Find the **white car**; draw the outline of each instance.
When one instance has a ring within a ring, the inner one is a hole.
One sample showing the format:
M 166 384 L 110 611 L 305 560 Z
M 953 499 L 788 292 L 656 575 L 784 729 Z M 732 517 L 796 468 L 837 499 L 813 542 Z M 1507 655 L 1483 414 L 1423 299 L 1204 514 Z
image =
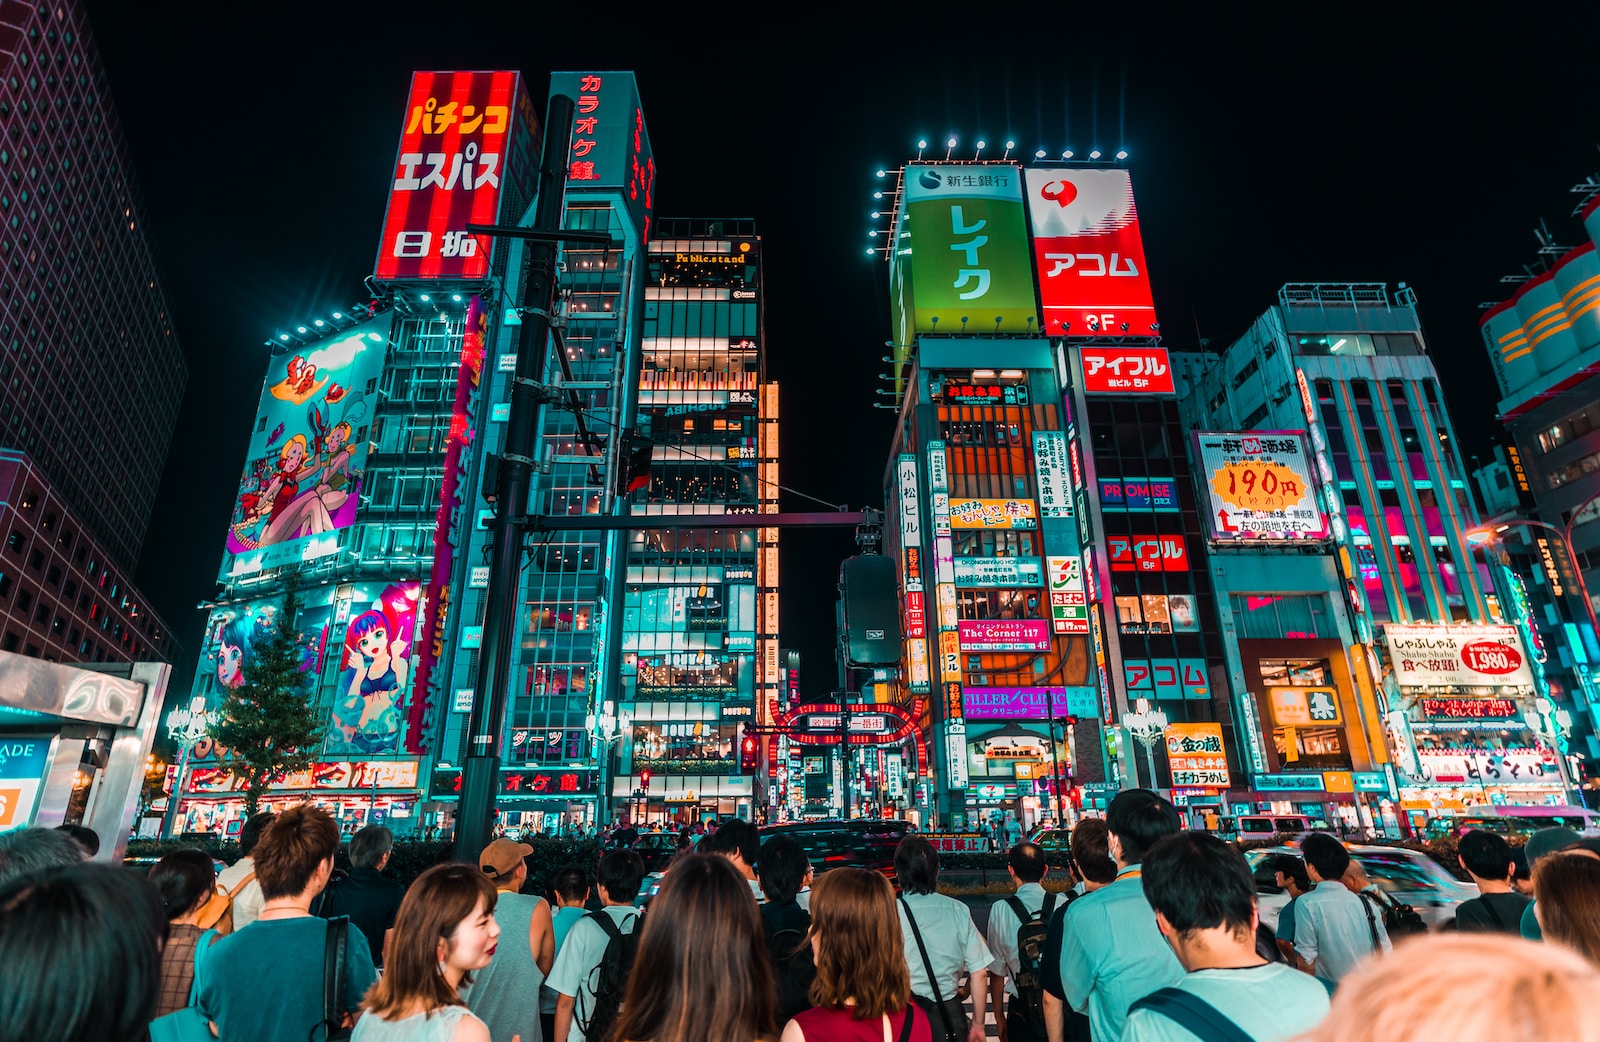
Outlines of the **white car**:
M 1454 918 L 1456 909 L 1462 902 L 1480 896 L 1476 885 L 1458 881 L 1427 854 L 1407 848 L 1372 845 L 1349 846 L 1351 856 L 1361 864 L 1373 884 L 1402 903 L 1410 905 L 1430 928 L 1436 930 Z M 1254 849 L 1245 853 L 1252 872 L 1266 856 L 1279 852 L 1301 857 L 1299 850 L 1284 847 Z

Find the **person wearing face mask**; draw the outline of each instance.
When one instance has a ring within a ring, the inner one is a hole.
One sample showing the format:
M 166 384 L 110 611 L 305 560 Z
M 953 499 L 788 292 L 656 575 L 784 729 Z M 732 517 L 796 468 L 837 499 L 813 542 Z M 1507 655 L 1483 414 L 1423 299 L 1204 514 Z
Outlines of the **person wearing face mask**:
M 1060 956 L 1061 979 L 1068 1007 L 1088 1014 L 1093 1039 L 1102 1042 L 1120 1038 L 1130 1005 L 1159 989 L 1177 984 L 1185 972 L 1159 929 L 1143 888 L 1141 864 L 1147 852 L 1162 838 L 1181 832 L 1181 819 L 1174 805 L 1150 790 L 1125 790 L 1114 799 L 1107 811 L 1108 849 L 1119 870 L 1113 882 L 1072 902 L 1067 909 Z

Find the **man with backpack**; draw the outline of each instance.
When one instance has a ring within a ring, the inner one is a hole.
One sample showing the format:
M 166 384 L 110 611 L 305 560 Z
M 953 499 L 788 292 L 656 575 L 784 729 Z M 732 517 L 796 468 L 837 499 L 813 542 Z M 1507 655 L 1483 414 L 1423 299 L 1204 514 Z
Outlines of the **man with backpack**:
M 766 841 L 760 848 L 758 867 L 759 882 L 767 901 L 760 906 L 760 915 L 777 991 L 779 1022 L 786 1023 L 798 1013 L 812 1006 L 808 994 L 816 973 L 811 946 L 807 943 L 811 922 L 809 912 L 797 902 L 799 891 L 810 873 L 810 864 L 802 847 L 794 838 L 780 835 Z
M 1267 961 L 1256 949 L 1257 904 L 1253 877 L 1241 854 L 1226 842 L 1205 833 L 1185 832 L 1163 839 L 1142 860 L 1142 889 L 1155 915 L 1156 925 L 1187 973 L 1180 980 L 1133 1003 L 1120 1036 L 1121 1042 L 1266 1042 L 1293 1037 L 1315 1026 L 1329 1011 L 1329 995 L 1323 984 L 1285 964 Z
M 987 944 L 995 958 L 989 968 L 991 1000 L 1002 1042 L 1047 1042 L 1041 967 L 1048 930 L 1057 899 L 1042 887 L 1048 868 L 1043 850 L 1034 843 L 1017 843 L 1007 853 L 1008 871 L 1016 893 L 993 904 L 988 917 Z
M 573 925 L 559 951 L 546 983 L 557 995 L 554 1042 L 607 1042 L 617 1016 L 637 949 L 639 916 L 634 903 L 646 872 L 641 857 L 631 849 L 615 849 L 604 854 L 598 864 L 597 886 L 604 908 L 588 914 Z

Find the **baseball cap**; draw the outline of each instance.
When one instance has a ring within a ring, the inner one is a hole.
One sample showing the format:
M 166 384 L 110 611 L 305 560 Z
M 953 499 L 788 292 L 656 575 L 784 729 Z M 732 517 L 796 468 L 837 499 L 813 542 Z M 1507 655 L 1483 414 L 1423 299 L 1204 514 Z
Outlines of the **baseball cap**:
M 1542 857 L 1578 842 L 1582 837 L 1574 830 L 1563 827 L 1553 827 L 1536 830 L 1528 839 L 1525 846 L 1525 853 L 1530 867 Z
M 507 877 L 513 873 L 523 858 L 533 853 L 533 849 L 530 845 L 502 838 L 493 841 L 480 853 L 479 862 L 481 870 L 491 879 L 499 879 Z

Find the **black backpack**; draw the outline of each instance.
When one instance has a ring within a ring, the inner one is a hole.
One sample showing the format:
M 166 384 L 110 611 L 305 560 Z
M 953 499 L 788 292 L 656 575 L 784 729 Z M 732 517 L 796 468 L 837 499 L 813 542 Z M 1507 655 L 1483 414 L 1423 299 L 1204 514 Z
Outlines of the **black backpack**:
M 1012 1006 L 1024 1019 L 1032 1033 L 1043 1038 L 1047 1032 L 1043 1004 L 1043 985 L 1041 969 L 1055 898 L 1055 894 L 1047 894 L 1039 913 L 1030 914 L 1020 900 L 1014 896 L 1005 899 L 1018 919 L 1017 948 L 1019 967 L 1014 981 L 1018 994 Z
M 639 937 L 642 927 L 642 911 L 635 917 L 632 932 L 624 933 L 608 913 L 599 911 L 586 914 L 585 918 L 596 922 L 608 936 L 608 943 L 600 961 L 591 973 L 593 985 L 593 1000 L 587 1021 L 580 1021 L 580 1029 L 587 1042 L 608 1042 L 620 1012 L 628 981 L 637 953 Z
M 816 976 L 813 955 L 804 930 L 782 929 L 771 933 L 766 940 L 773 969 L 777 993 L 780 1021 L 786 1023 L 798 1013 L 812 1007 L 808 991 Z
M 1372 915 L 1370 906 L 1375 904 L 1380 912 L 1385 931 L 1391 941 L 1417 934 L 1424 934 L 1428 932 L 1427 924 L 1412 907 L 1381 891 L 1365 891 L 1358 895 L 1368 907 L 1368 915 Z

